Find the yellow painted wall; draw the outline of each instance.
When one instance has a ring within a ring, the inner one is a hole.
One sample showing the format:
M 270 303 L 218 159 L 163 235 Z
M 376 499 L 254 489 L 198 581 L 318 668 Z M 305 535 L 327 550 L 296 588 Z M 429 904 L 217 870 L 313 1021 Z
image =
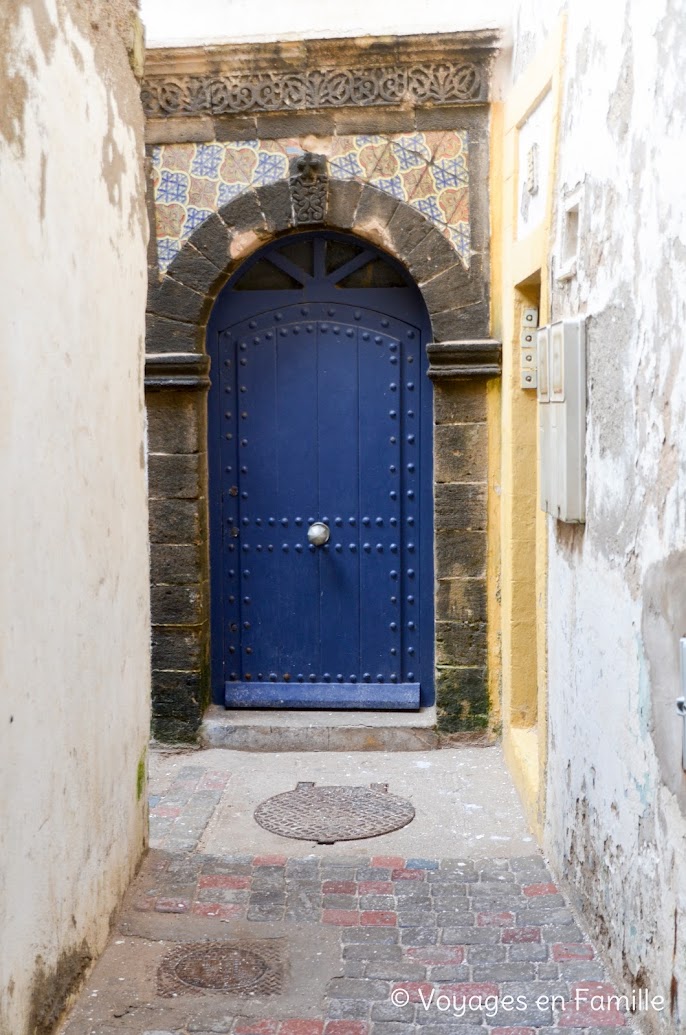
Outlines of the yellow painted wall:
M 499 552 L 499 564 L 494 560 L 488 569 L 494 601 L 493 616 L 500 619 L 500 627 L 489 638 L 490 662 L 501 683 L 501 713 L 504 753 L 534 830 L 540 838 L 545 810 L 545 772 L 547 748 L 547 675 L 546 652 L 547 537 L 545 516 L 538 507 L 538 426 L 536 393 L 520 386 L 520 350 L 522 309 L 537 305 L 540 325 L 549 322 L 548 290 L 557 132 L 560 104 L 560 73 L 564 24 L 561 20 L 549 41 L 518 80 L 502 105 L 493 105 L 491 219 L 494 278 L 492 314 L 493 334 L 499 333 L 503 344 L 501 395 L 500 461 L 498 505 L 490 507 L 494 520 L 499 516 L 499 534 L 493 537 L 492 549 Z M 538 187 L 546 192 L 543 218 L 523 238 L 517 239 L 519 132 L 546 93 L 552 92 L 552 123 L 545 145 L 550 148 L 547 180 Z M 499 459 L 493 446 L 491 460 Z

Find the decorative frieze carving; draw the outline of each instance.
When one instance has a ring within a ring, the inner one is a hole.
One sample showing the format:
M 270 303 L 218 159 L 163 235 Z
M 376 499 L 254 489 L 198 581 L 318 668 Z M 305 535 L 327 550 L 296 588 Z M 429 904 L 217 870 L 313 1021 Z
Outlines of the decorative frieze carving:
M 146 117 L 240 114 L 274 111 L 294 111 L 348 107 L 383 106 L 409 104 L 415 106 L 486 102 L 488 98 L 488 71 L 478 62 L 463 60 L 406 65 L 382 65 L 366 68 L 339 68 L 271 72 L 149 76 L 143 81 L 142 100 Z
M 322 223 L 325 217 L 328 179 L 326 159 L 323 155 L 308 152 L 292 160 L 290 169 L 291 175 L 290 183 L 294 217 L 297 225 Z

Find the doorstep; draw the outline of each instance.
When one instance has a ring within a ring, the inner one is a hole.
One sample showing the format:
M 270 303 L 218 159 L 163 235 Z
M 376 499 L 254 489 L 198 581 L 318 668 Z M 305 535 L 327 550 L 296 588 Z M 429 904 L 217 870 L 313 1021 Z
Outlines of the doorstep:
M 250 751 L 419 751 L 440 747 L 440 741 L 435 729 L 436 719 L 435 705 L 415 712 L 365 711 L 355 712 L 344 711 L 228 710 L 214 704 L 206 712 L 200 730 L 199 740 L 202 747 Z

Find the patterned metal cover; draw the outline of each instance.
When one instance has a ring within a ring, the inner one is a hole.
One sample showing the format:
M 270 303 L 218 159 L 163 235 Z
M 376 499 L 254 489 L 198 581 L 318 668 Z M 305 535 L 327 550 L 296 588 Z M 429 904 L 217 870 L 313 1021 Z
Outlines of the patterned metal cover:
M 283 968 L 278 947 L 273 942 L 241 945 L 221 943 L 206 943 L 179 945 L 164 957 L 158 970 L 158 994 L 164 997 L 174 997 L 180 994 L 201 994 L 205 991 L 214 991 L 237 995 L 266 995 L 279 994 L 282 990 Z
M 253 815 L 260 826 L 283 837 L 312 841 L 323 844 L 374 837 L 402 828 L 414 819 L 415 811 L 410 802 L 387 793 L 384 785 L 375 784 L 370 787 L 327 786 L 317 787 L 311 783 L 299 783 L 295 790 L 277 795 L 260 804 Z

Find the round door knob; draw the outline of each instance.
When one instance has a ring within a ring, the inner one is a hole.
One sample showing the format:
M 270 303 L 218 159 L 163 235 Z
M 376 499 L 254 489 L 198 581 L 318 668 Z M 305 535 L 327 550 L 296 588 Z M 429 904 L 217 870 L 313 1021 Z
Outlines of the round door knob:
M 315 546 L 323 546 L 330 540 L 330 529 L 324 522 L 314 522 L 308 529 L 307 533 L 308 541 Z

